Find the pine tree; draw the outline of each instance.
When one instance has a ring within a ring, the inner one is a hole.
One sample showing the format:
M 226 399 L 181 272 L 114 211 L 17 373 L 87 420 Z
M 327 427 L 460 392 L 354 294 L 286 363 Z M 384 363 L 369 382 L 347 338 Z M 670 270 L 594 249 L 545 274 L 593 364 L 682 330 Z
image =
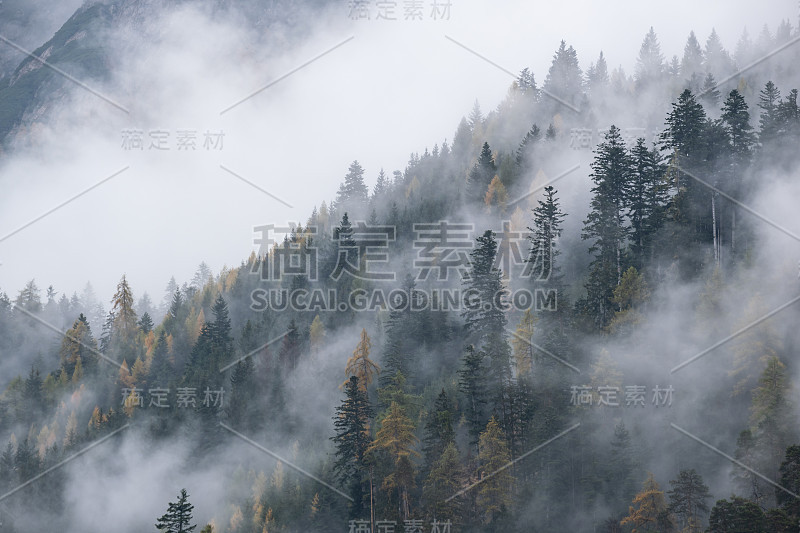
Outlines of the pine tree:
M 800 494 L 800 445 L 793 445 L 786 448 L 785 458 L 780 467 L 780 486 L 795 494 Z M 776 501 L 786 512 L 796 525 L 800 519 L 800 500 L 792 495 L 781 489 L 776 489 Z
M 661 135 L 662 151 L 670 151 L 670 166 L 676 165 L 691 172 L 699 172 L 703 169 L 708 142 L 705 136 L 707 132 L 707 118 L 702 106 L 696 100 L 692 92 L 687 89 L 680 96 L 677 102 L 672 104 L 672 111 L 667 115 L 665 131 Z M 709 242 L 713 232 L 708 231 L 708 208 L 711 204 L 712 197 L 707 188 L 690 177 L 686 176 L 676 168 L 670 168 L 670 174 L 674 180 L 672 184 L 677 194 L 672 198 L 671 218 L 679 224 L 681 231 L 676 234 L 675 241 L 685 247 L 687 243 L 698 242 Z M 697 263 L 699 259 L 683 255 L 688 263 Z
M 578 105 L 582 96 L 583 78 L 578 60 L 577 53 L 571 45 L 567 47 L 565 41 L 562 40 L 554 55 L 553 59 L 543 86 L 544 91 L 573 106 Z M 563 106 L 560 111 L 564 111 Z
M 635 78 L 638 90 L 642 91 L 657 85 L 661 80 L 664 70 L 664 60 L 657 37 L 654 31 L 653 27 L 651 27 L 644 40 L 641 46 L 638 58 L 636 63 Z
M 705 500 L 711 497 L 708 487 L 704 483 L 702 478 L 694 469 L 680 470 L 677 479 L 669 481 L 672 489 L 667 492 L 669 499 L 668 511 L 677 517 L 682 531 L 689 533 L 696 533 L 701 531 L 702 516 L 710 511 Z
M 484 366 L 485 353 L 475 350 L 473 345 L 468 345 L 463 360 L 463 366 L 459 373 L 459 390 L 465 396 L 466 402 L 464 409 L 472 444 L 477 445 L 480 433 L 485 426 L 487 418 L 485 413 L 488 395 L 485 364 Z
M 706 71 L 714 75 L 714 77 L 720 79 L 734 71 L 730 56 L 723 46 L 719 36 L 713 28 L 712 32 L 706 42 L 704 53 L 704 66 Z
M 425 436 L 423 440 L 423 451 L 425 455 L 426 466 L 430 469 L 442 454 L 447 446 L 455 441 L 455 434 L 453 426 L 453 417 L 454 409 L 445 390 L 443 388 L 436 399 L 432 410 L 428 415 L 425 425 Z
M 350 207 L 357 208 L 366 205 L 369 195 L 369 191 L 363 179 L 364 170 L 357 161 L 353 161 L 350 166 L 342 184 L 337 193 L 336 204 L 338 208 L 345 208 Z
M 723 106 L 722 121 L 728 137 L 728 149 L 730 156 L 730 168 L 727 192 L 735 197 L 740 196 L 742 176 L 750 161 L 752 149 L 755 143 L 755 135 L 750 124 L 750 117 L 747 104 L 742 95 L 736 90 L 732 90 Z M 736 253 L 736 218 L 737 208 L 733 204 L 730 208 L 731 219 L 730 224 L 731 232 L 730 236 L 731 252 Z
M 628 216 L 630 221 L 631 261 L 640 271 L 653 256 L 653 240 L 665 221 L 669 195 L 668 186 L 665 177 L 666 169 L 662 163 L 661 155 L 655 147 L 648 149 L 643 138 L 639 138 L 631 152 L 631 167 L 630 182 L 625 192 L 625 201 L 628 207 Z
M 169 350 L 166 331 L 162 328 L 159 333 L 153 349 L 153 353 L 150 364 L 150 371 L 147 380 L 154 387 L 165 387 L 170 381 L 173 376 L 173 372 L 169 360 Z
M 465 282 L 467 289 L 465 293 L 465 309 L 462 314 L 470 341 L 485 355 L 488 362 L 487 391 L 494 411 L 500 416 L 504 429 L 510 431 L 509 405 L 512 374 L 511 365 L 511 349 L 508 343 L 506 330 L 507 322 L 503 307 L 507 292 L 503 284 L 501 271 L 494 266 L 497 253 L 497 244 L 494 233 L 488 229 L 484 234 L 476 239 L 477 244 L 470 254 L 470 266 L 469 277 Z
M 703 79 L 703 81 L 700 93 L 700 101 L 710 110 L 716 110 L 721 96 L 721 94 L 713 74 L 709 72 Z
M 528 262 L 536 281 L 546 281 L 558 282 L 560 277 L 556 259 L 560 252 L 556 246 L 556 242 L 561 235 L 562 229 L 562 221 L 567 215 L 561 211 L 556 189 L 551 185 L 544 188 L 544 199 L 538 200 L 538 206 L 532 209 L 533 215 L 532 227 L 528 227 L 529 233 L 530 249 Z
M 335 443 L 336 449 L 333 469 L 342 483 L 348 486 L 353 502 L 350 515 L 354 517 L 360 517 L 363 510 L 365 493 L 364 478 L 367 468 L 365 456 L 371 443 L 369 428 L 370 419 L 374 414 L 367 397 L 365 389 L 359 382 L 359 378 L 353 374 L 347 382 L 345 386 L 346 397 L 336 410 L 336 414 L 333 418 L 336 434 L 330 439 Z
M 614 435 L 611 444 L 611 452 L 606 479 L 611 480 L 610 487 L 609 502 L 614 505 L 614 511 L 625 509 L 636 493 L 636 485 L 634 478 L 637 465 L 634 456 L 634 452 L 630 434 L 626 428 L 624 422 L 621 421 L 614 426 Z
M 448 521 L 457 522 L 459 518 L 459 503 L 458 499 L 447 500 L 460 490 L 462 476 L 458 450 L 454 442 L 449 442 L 433 464 L 423 486 L 423 497 L 427 511 L 427 515 L 431 521 L 436 520 L 440 522 Z
M 685 80 L 690 79 L 693 74 L 699 74 L 703 72 L 703 51 L 693 31 L 691 31 L 684 49 L 684 54 L 681 63 L 681 73 Z
M 192 518 L 192 512 L 194 507 L 188 500 L 188 495 L 186 489 L 181 489 L 178 501 L 169 503 L 167 512 L 158 519 L 155 525 L 156 529 L 169 533 L 189 533 L 195 529 L 197 525 L 190 525 Z
M 528 379 L 531 375 L 534 357 L 534 351 L 532 341 L 534 333 L 535 323 L 535 318 L 530 309 L 526 309 L 517 326 L 516 331 L 511 341 L 513 349 L 514 359 L 518 379 Z
M 92 352 L 98 350 L 97 344 L 92 335 L 91 330 L 85 316 L 81 313 L 70 330 L 68 330 L 62 340 L 59 352 L 61 367 L 67 375 L 73 375 L 78 359 L 80 359 L 85 367 L 85 372 L 94 371 L 97 363 L 97 354 Z
M 253 404 L 253 398 L 257 397 L 258 389 L 255 379 L 253 357 L 247 357 L 242 361 L 237 363 L 231 375 L 231 392 L 226 411 L 228 415 L 228 420 L 232 427 L 239 428 L 244 431 L 253 430 L 257 422 L 257 412 Z
M 750 424 L 754 431 L 757 455 L 755 469 L 772 479 L 779 479 L 779 468 L 786 449 L 791 442 L 797 438 L 797 431 L 793 421 L 795 420 L 789 401 L 789 382 L 785 367 L 778 357 L 770 357 L 759 380 L 759 385 L 753 392 Z M 769 505 L 774 502 L 774 493 L 766 493 L 765 498 Z
M 35 279 L 29 281 L 19 293 L 14 303 L 14 307 L 19 307 L 31 313 L 37 313 L 42 310 L 40 290 L 36 284 Z
M 538 100 L 539 94 L 534 74 L 526 66 L 520 73 L 516 81 L 517 88 L 522 95 L 527 99 L 534 102 Z
M 291 319 L 287 333 L 283 338 L 279 354 L 279 361 L 284 372 L 290 372 L 296 368 L 299 362 L 301 351 L 300 340 L 300 335 L 294 319 Z
M 138 333 L 138 321 L 134 307 L 134 297 L 124 274 L 112 299 L 112 310 L 113 320 L 110 338 L 110 348 L 113 352 L 113 356 L 118 360 L 126 359 L 131 361 L 135 360 L 138 351 L 136 344 Z
M 582 238 L 593 241 L 588 251 L 594 255 L 590 267 L 589 280 L 586 286 L 588 293 L 585 300 L 584 306 L 598 328 L 606 328 L 613 316 L 613 290 L 621 281 L 625 256 L 624 246 L 629 231 L 625 224 L 626 195 L 630 181 L 631 163 L 619 130 L 613 125 L 605 136 L 605 140 L 598 145 L 595 158 L 591 166 L 593 170 L 591 177 L 594 184 L 592 190 L 591 210 L 584 223 Z
M 591 64 L 586 74 L 587 81 L 587 85 L 591 94 L 599 99 L 603 97 L 610 82 L 608 67 L 602 50 L 596 63 Z
M 144 312 L 139 322 L 139 326 L 142 332 L 146 335 L 152 330 L 154 325 L 151 317 L 148 312 Z
M 763 89 L 759 94 L 759 107 L 761 111 L 759 122 L 759 140 L 762 146 L 774 141 L 778 137 L 781 126 L 778 112 L 781 99 L 780 91 L 772 81 L 768 81 Z
M 484 432 L 480 434 L 478 460 L 479 460 L 482 483 L 476 487 L 478 493 L 477 504 L 486 524 L 491 523 L 510 511 L 514 479 L 508 466 L 511 459 L 509 448 L 497 419 L 493 416 L 489 421 Z
M 487 191 L 491 181 L 497 174 L 497 169 L 491 149 L 488 143 L 484 141 L 478 160 L 469 173 L 466 190 L 468 203 L 483 203 Z
M 390 181 L 388 177 L 385 173 L 383 168 L 381 168 L 375 185 L 373 189 L 373 193 L 372 198 L 377 199 L 382 197 L 389 192 L 390 188 Z
M 767 533 L 766 524 L 764 513 L 758 505 L 743 498 L 733 496 L 729 501 L 724 499 L 717 501 L 710 514 L 708 533 L 733 533 L 737 532 L 760 533 Z
M 538 147 L 542 137 L 541 129 L 534 123 L 531 128 L 526 134 L 519 146 L 516 153 L 517 174 L 523 176 L 527 173 L 532 171 Z

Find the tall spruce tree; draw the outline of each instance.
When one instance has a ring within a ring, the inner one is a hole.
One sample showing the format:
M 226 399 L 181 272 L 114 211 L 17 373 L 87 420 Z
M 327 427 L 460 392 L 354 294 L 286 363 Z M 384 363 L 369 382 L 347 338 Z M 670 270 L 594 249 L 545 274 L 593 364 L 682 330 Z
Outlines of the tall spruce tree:
M 613 290 L 620 283 L 626 259 L 624 247 L 629 231 L 625 223 L 626 198 L 631 177 L 631 162 L 619 129 L 612 125 L 595 151 L 596 156 L 592 164 L 592 192 L 591 209 L 584 223 L 582 238 L 593 241 L 588 251 L 594 256 L 590 266 L 589 280 L 586 285 L 587 293 L 583 306 L 598 328 L 605 328 L 613 317 Z
M 497 174 L 497 169 L 491 149 L 488 142 L 484 142 L 478 159 L 469 173 L 467 184 L 467 199 L 468 203 L 483 203 L 487 191 L 490 183 Z
M 192 512 L 194 507 L 188 500 L 188 494 L 186 489 L 181 489 L 179 496 L 178 501 L 169 503 L 167 512 L 158 519 L 155 525 L 156 529 L 168 533 L 188 533 L 195 530 L 196 525 L 190 525 L 192 518 Z
M 367 465 L 365 458 L 368 449 L 371 444 L 371 439 L 369 431 L 370 421 L 374 414 L 365 390 L 359 382 L 359 378 L 353 374 L 345 385 L 345 398 L 333 417 L 335 434 L 331 439 L 336 447 L 334 467 L 333 468 L 341 483 L 346 485 L 353 500 L 350 516 L 355 517 L 363 517 L 364 505 L 364 499 L 366 495 L 365 477 L 367 473 Z

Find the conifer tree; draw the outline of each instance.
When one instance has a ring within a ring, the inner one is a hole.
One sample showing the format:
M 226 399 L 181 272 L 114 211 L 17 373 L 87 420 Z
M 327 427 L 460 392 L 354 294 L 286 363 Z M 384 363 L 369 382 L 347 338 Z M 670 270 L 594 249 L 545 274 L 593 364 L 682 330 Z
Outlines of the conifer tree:
M 624 264 L 626 260 L 624 247 L 629 231 L 625 223 L 626 194 L 628 190 L 631 173 L 631 163 L 618 127 L 611 126 L 604 139 L 597 147 L 596 156 L 592 164 L 592 192 L 591 209 L 584 223 L 582 238 L 593 242 L 588 250 L 594 255 L 590 265 L 589 280 L 586 285 L 587 293 L 584 306 L 598 328 L 605 328 L 613 317 L 613 290 L 621 281 Z
M 371 342 L 365 328 L 361 332 L 359 343 L 354 351 L 352 356 L 348 359 L 345 370 L 345 375 L 349 377 L 354 376 L 358 378 L 358 384 L 364 392 L 372 382 L 375 374 L 380 372 L 380 367 L 369 358 L 371 347 Z M 342 386 L 346 385 L 350 381 L 345 381 Z
M 640 91 L 647 89 L 659 83 L 662 77 L 664 70 L 664 60 L 657 37 L 654 31 L 653 27 L 651 27 L 642 44 L 636 64 L 635 77 L 637 88 Z
M 186 489 L 181 489 L 179 496 L 178 501 L 169 503 L 167 512 L 158 519 L 155 525 L 156 529 L 169 533 L 189 533 L 195 529 L 197 525 L 190 525 L 192 518 L 192 512 L 194 507 L 188 500 L 188 495 Z
M 622 526 L 630 525 L 637 531 L 642 533 L 663 531 L 668 522 L 668 518 L 666 514 L 666 505 L 663 491 L 661 490 L 652 473 L 648 473 L 648 476 L 643 485 L 643 489 L 635 496 L 629 509 L 629 514 L 621 522 Z
M 486 194 L 491 181 L 497 174 L 497 169 L 491 149 L 488 143 L 484 141 L 479 157 L 469 174 L 467 184 L 467 203 L 483 203 Z
M 353 501 L 350 514 L 354 517 L 360 517 L 364 507 L 364 499 L 366 492 L 364 479 L 367 471 L 365 456 L 371 443 L 369 431 L 370 420 L 374 414 L 365 390 L 361 385 L 357 376 L 352 375 L 345 385 L 345 398 L 340 406 L 336 410 L 336 414 L 333 418 L 334 422 L 335 435 L 331 439 L 336 446 L 335 459 L 333 468 L 340 481 L 347 486 Z
M 667 492 L 669 499 L 668 511 L 678 517 L 680 530 L 689 533 L 697 533 L 701 531 L 702 516 L 706 514 L 709 510 L 706 500 L 711 497 L 708 487 L 704 483 L 702 478 L 694 469 L 680 470 L 678 477 L 670 482 L 672 489 Z
M 509 448 L 497 419 L 493 416 L 489 421 L 484 432 L 480 434 L 478 461 L 479 459 L 481 477 L 485 480 L 475 488 L 478 492 L 477 503 L 486 524 L 495 521 L 510 510 L 514 479 L 508 466 L 511 459 Z

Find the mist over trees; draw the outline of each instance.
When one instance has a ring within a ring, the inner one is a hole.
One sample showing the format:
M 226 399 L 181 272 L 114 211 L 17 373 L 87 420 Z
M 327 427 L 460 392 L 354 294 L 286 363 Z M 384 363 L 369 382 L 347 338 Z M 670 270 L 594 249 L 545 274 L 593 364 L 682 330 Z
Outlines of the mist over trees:
M 123 272 L 111 298 L 97 296 L 90 284 L 70 295 L 40 279 L 0 294 L 0 386 L 0 531 L 154 530 L 177 532 L 404 531 L 800 532 L 800 453 L 798 336 L 797 265 L 794 207 L 800 158 L 799 52 L 791 48 L 738 72 L 800 34 L 788 21 L 772 33 L 766 26 L 756 40 L 744 33 L 734 51 L 726 50 L 714 29 L 689 34 L 682 54 L 668 58 L 653 27 L 646 30 L 630 76 L 601 53 L 583 72 L 575 48 L 561 40 L 546 74 L 523 69 L 493 110 L 476 102 L 456 127 L 453 138 L 412 153 L 404 169 L 365 168 L 356 160 L 342 170 L 339 190 L 262 251 L 242 254 L 237 266 L 214 272 L 203 262 L 186 282 L 170 278 L 162 296 L 139 293 Z M 76 516 L 87 475 L 131 483 L 137 471 L 163 471 L 156 481 L 159 505 L 134 506 L 126 524 L 96 508 L 96 517 Z M 440 304 L 451 294 L 458 294 L 449 308 Z

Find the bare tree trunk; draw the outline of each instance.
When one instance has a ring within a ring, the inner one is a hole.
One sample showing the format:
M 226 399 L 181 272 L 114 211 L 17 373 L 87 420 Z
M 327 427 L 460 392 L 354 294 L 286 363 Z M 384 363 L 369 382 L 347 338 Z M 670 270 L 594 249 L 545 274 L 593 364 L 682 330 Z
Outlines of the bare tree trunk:
M 373 487 L 373 468 L 374 467 L 370 466 L 370 518 L 371 524 L 370 533 L 374 533 L 374 510 Z
M 712 191 L 711 198 L 712 224 L 713 243 L 714 253 L 714 258 L 716 266 L 719 267 L 719 260 L 720 262 L 719 253 L 718 243 L 717 226 L 716 218 L 715 199 L 715 193 Z

